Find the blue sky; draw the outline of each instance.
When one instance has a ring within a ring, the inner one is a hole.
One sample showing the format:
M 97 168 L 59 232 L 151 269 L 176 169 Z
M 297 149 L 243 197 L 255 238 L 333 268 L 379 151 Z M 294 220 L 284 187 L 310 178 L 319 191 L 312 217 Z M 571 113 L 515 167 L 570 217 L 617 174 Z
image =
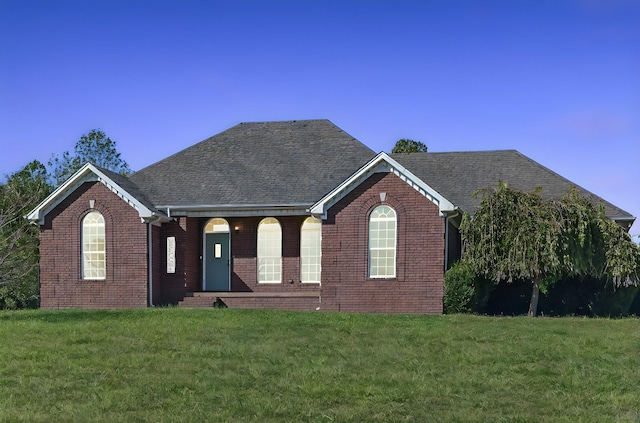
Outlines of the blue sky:
M 422 141 L 433 151 L 515 149 L 635 215 L 640 217 L 640 2 L 630 0 L 378 1 L 281 1 L 111 0 L 74 1 L 0 0 L 0 173 L 12 173 L 34 158 L 46 162 L 53 154 L 71 150 L 81 135 L 99 127 L 115 140 L 124 158 L 135 171 L 240 122 L 327 118 L 376 151 L 389 151 L 400 137 Z M 635 223 L 631 234 L 640 233 L 640 223 Z

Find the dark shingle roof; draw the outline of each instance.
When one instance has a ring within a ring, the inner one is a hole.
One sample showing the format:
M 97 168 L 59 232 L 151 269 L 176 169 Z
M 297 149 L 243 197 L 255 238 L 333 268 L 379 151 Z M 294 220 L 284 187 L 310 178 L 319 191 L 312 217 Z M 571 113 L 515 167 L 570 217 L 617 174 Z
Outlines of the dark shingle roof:
M 151 210 L 156 210 L 154 206 L 147 198 L 142 190 L 126 176 L 114 172 L 97 166 L 95 167 L 104 173 L 104 174 L 123 189 L 129 194 L 137 199 L 141 203 L 146 207 Z
M 608 218 L 631 217 L 629 213 L 621 209 L 566 179 L 515 150 L 493 151 L 394 154 L 390 156 L 462 210 L 472 213 L 480 204 L 481 196 L 471 197 L 475 190 L 487 188 L 496 188 L 499 181 L 506 182 L 512 188 L 528 192 L 532 191 L 538 187 L 542 187 L 542 196 L 548 198 L 560 198 L 572 187 L 576 187 L 582 195 L 587 196 L 594 204 L 603 203 Z
M 376 155 L 373 151 L 327 120 L 305 120 L 297 121 L 242 123 L 130 175 L 129 180 L 142 191 L 150 202 L 157 206 L 234 205 L 283 205 L 312 204 L 339 184 Z

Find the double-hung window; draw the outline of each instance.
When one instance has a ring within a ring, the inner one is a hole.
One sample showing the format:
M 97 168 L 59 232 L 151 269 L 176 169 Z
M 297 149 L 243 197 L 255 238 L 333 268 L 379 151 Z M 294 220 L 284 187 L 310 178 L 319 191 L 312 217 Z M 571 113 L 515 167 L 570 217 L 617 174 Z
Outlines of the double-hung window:
M 105 279 L 106 275 L 105 246 L 105 224 L 104 217 L 98 212 L 94 211 L 87 214 L 82 221 L 82 271 L 83 279 L 94 280 L 98 280 Z
M 281 227 L 277 219 L 273 218 L 265 218 L 259 223 L 258 228 L 257 254 L 258 256 L 258 283 L 281 283 L 282 275 L 282 234 Z
M 369 277 L 374 278 L 392 278 L 396 276 L 396 250 L 397 224 L 396 213 L 393 208 L 386 205 L 382 205 L 375 208 L 371 213 L 369 220 Z
M 301 273 L 300 275 L 302 283 L 320 283 L 321 279 L 321 221 L 313 217 L 309 217 L 303 223 L 301 229 L 301 236 L 300 257 L 301 265 L 300 269 Z

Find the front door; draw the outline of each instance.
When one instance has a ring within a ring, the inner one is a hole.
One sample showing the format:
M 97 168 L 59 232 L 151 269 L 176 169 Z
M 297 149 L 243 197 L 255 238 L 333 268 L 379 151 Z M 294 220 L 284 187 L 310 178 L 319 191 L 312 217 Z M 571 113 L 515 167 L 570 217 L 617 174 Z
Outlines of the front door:
M 205 254 L 205 267 L 206 267 L 204 287 L 205 291 L 230 291 L 230 233 L 206 233 Z

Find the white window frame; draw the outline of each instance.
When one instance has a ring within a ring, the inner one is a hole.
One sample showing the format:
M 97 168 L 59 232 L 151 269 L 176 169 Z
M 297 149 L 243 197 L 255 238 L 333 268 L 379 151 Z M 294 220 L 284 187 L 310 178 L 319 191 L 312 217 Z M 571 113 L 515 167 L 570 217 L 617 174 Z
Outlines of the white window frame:
M 314 217 L 308 217 L 303 223 L 301 227 L 300 256 L 300 279 L 301 283 L 320 284 L 321 280 L 321 267 L 322 245 L 322 233 L 321 220 Z
M 106 279 L 106 248 L 105 221 L 103 215 L 96 211 L 91 211 L 82 219 L 82 251 L 81 255 L 82 263 L 82 278 L 85 280 L 102 280 Z
M 278 220 L 272 217 L 266 217 L 258 224 L 257 239 L 257 279 L 259 284 L 278 284 L 282 282 L 282 229 Z
M 369 217 L 369 224 L 368 241 L 369 253 L 368 274 L 369 278 L 382 279 L 396 277 L 397 257 L 397 215 L 394 209 L 387 205 L 379 205 L 371 213 Z

